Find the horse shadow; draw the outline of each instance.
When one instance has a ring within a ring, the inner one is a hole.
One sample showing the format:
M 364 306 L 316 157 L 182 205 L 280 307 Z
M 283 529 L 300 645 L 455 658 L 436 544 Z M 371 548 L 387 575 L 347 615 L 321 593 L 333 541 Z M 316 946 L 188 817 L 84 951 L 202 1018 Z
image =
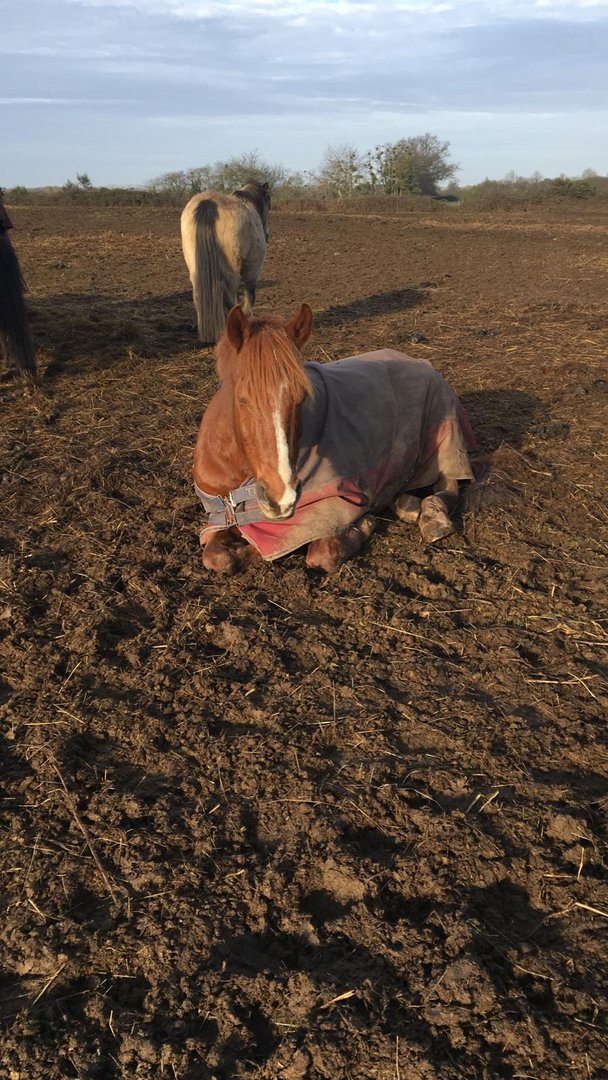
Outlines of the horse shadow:
M 69 364 L 71 374 L 110 367 L 123 357 L 172 357 L 176 352 L 200 349 L 201 354 L 211 354 L 211 350 L 198 344 L 193 317 L 191 289 L 163 294 L 124 300 L 105 293 L 80 294 L 68 293 L 45 297 L 29 298 L 27 306 L 30 325 L 36 348 L 44 352 L 47 362 L 42 374 L 44 381 L 53 381 Z M 317 315 L 315 321 L 319 328 L 338 326 L 355 320 L 405 311 L 423 302 L 427 293 L 421 288 L 412 287 L 377 294 L 347 303 L 333 306 Z M 274 279 L 260 281 L 258 288 L 270 289 L 277 284 Z
M 356 320 L 406 311 L 424 302 L 427 294 L 423 287 L 408 287 L 379 293 L 343 304 L 334 305 L 315 315 L 315 325 L 319 328 L 328 328 Z
M 44 381 L 54 380 L 68 364 L 72 375 L 110 367 L 122 358 L 170 357 L 179 352 L 200 348 L 193 330 L 192 301 L 190 290 L 158 296 L 123 299 L 101 293 L 79 295 L 65 294 L 28 300 L 29 322 L 36 347 L 42 351 L 47 361 L 43 374 Z M 209 351 L 201 348 L 201 354 Z
M 481 449 L 487 451 L 493 451 L 505 443 L 514 448 L 520 447 L 540 423 L 545 420 L 549 412 L 549 405 L 542 400 L 526 392 L 515 389 L 484 389 L 466 392 L 460 395 L 460 400 L 468 415 L 474 432 Z

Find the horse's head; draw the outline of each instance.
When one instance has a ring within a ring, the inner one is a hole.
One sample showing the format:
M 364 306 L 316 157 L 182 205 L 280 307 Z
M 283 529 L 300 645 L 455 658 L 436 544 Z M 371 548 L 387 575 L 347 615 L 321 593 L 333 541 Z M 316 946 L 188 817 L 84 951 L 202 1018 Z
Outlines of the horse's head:
M 249 179 L 235 194 L 247 197 L 254 205 L 261 219 L 266 241 L 269 239 L 268 218 L 271 205 L 271 193 L 268 181 L 263 183 L 255 179 Z
M 256 479 L 256 495 L 264 515 L 271 520 L 285 520 L 293 514 L 299 493 L 296 472 L 300 431 L 299 426 L 300 406 L 311 388 L 300 354 L 301 349 L 309 337 L 312 323 L 312 311 L 306 303 L 286 324 L 275 318 L 249 319 L 238 305 L 233 307 L 228 316 L 225 332 L 216 349 L 218 372 L 221 378 L 232 386 L 235 436 Z

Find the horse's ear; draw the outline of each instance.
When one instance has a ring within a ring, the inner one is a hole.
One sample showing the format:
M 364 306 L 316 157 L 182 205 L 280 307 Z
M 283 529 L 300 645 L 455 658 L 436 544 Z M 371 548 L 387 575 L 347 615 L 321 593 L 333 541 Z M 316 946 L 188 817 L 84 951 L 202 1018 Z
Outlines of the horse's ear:
M 267 181 L 262 184 L 262 187 L 265 192 L 269 192 L 270 190 L 269 182 Z
M 307 303 L 303 303 L 297 313 L 290 319 L 285 328 L 288 335 L 291 337 L 298 349 L 301 349 L 310 336 L 312 325 L 313 315 L 312 310 Z
M 238 353 L 250 336 L 250 324 L 240 305 L 234 305 L 227 316 L 226 332 L 229 340 Z

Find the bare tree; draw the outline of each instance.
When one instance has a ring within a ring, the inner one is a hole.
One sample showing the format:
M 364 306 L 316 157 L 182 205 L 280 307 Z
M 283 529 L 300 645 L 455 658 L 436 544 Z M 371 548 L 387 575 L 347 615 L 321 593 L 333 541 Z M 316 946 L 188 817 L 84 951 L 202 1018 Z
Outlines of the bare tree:
M 327 147 L 322 161 L 318 177 L 318 181 L 324 186 L 335 192 L 339 198 L 352 195 L 361 184 L 363 180 L 363 160 L 358 150 L 350 144 L 341 144 Z
M 274 165 L 262 159 L 257 151 L 252 151 L 232 158 L 224 162 L 218 162 L 214 167 L 214 174 L 216 186 L 221 190 L 232 191 L 239 188 L 249 179 L 256 179 L 262 181 L 268 181 L 272 189 L 283 183 L 287 176 L 287 170 L 279 165 Z
M 186 170 L 182 173 L 184 184 L 188 192 L 192 195 L 205 191 L 211 190 L 215 185 L 214 167 L 207 165 L 204 166 L 192 167 Z
M 188 190 L 188 182 L 184 171 L 173 171 L 161 175 L 149 181 L 147 185 L 153 192 L 162 192 L 166 191 L 181 194 L 186 194 Z

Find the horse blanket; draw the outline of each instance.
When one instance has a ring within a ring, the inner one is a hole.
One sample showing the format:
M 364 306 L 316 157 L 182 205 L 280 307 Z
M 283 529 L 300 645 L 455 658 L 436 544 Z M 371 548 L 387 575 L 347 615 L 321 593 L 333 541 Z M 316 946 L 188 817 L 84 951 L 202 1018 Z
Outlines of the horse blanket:
M 469 421 L 453 390 L 429 362 L 387 349 L 323 364 L 310 362 L 304 365 L 314 391 L 302 403 L 302 427 L 297 468 L 301 489 L 295 512 L 289 520 L 273 522 L 264 517 L 255 499 L 255 480 L 248 480 L 226 499 L 210 496 L 195 488 L 210 516 L 200 538 L 203 546 L 216 530 L 236 526 L 247 541 L 255 546 L 266 560 L 278 559 L 315 540 L 344 532 L 367 512 L 384 510 L 399 493 L 429 487 L 442 475 L 450 479 L 473 480 L 467 449 L 477 449 Z

